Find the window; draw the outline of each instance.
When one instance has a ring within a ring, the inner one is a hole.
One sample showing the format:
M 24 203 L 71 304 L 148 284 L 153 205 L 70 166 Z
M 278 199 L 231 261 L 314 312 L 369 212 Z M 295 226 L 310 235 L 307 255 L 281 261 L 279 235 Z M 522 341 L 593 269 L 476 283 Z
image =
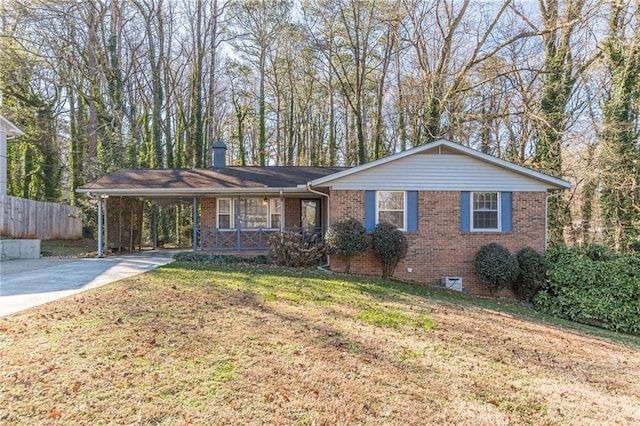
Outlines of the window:
M 377 215 L 376 223 L 385 222 L 391 223 L 401 230 L 405 229 L 405 191 L 379 191 L 376 193 Z
M 498 192 L 474 192 L 472 198 L 472 230 L 489 230 L 500 231 L 500 222 L 499 213 L 500 209 L 499 202 L 500 198 Z
M 269 205 L 270 215 L 270 228 L 280 228 L 281 224 L 281 217 L 282 201 L 278 198 L 269 198 L 270 207 Z
M 217 227 L 220 229 L 235 229 L 236 225 L 243 229 L 270 228 L 280 228 L 281 222 L 282 201 L 278 198 L 244 198 L 240 199 L 220 198 L 217 201 Z M 237 224 L 235 219 L 237 206 L 239 206 L 239 221 Z
M 217 211 L 217 228 L 222 229 L 229 229 L 234 228 L 233 213 L 233 204 L 231 199 L 218 199 L 216 213 Z
M 240 199 L 240 226 L 242 229 L 253 228 L 267 228 L 268 214 L 267 216 L 268 208 L 268 200 L 264 200 L 260 198 L 248 198 L 244 199 Z

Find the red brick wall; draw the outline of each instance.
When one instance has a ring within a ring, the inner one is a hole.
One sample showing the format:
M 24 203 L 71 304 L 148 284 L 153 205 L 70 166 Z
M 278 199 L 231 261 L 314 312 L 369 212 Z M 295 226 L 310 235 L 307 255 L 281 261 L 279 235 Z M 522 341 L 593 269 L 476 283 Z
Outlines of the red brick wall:
M 285 227 L 296 227 L 300 226 L 300 199 L 296 198 L 285 198 Z
M 462 233 L 460 229 L 460 193 L 452 191 L 423 191 L 418 194 L 419 213 L 418 232 L 406 234 L 409 245 L 407 256 L 397 267 L 394 278 L 422 284 L 441 283 L 442 276 L 462 276 L 464 290 L 474 294 L 488 294 L 475 275 L 473 263 L 474 256 L 481 247 L 492 242 L 496 242 L 508 248 L 514 254 L 522 248 L 528 246 L 540 252 L 544 251 L 545 203 L 545 192 L 512 193 L 512 214 L 513 232 L 497 233 L 484 232 Z M 331 191 L 331 224 L 348 216 L 352 216 L 364 223 L 364 191 Z M 381 275 L 381 270 L 378 261 L 370 249 L 367 252 L 352 259 L 351 268 L 352 273 L 364 275 Z M 331 269 L 343 272 L 345 266 L 342 259 L 331 255 L 330 262 Z M 408 268 L 412 268 L 412 273 L 408 272 Z
M 216 198 L 204 198 L 200 200 L 200 211 L 199 226 L 204 227 L 212 227 L 212 228 L 216 226 Z

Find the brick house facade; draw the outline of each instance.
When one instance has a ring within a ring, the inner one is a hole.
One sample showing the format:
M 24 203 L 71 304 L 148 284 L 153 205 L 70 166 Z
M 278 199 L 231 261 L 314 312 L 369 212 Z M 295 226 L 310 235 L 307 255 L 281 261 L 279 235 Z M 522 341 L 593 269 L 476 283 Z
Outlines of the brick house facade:
M 473 264 L 474 256 L 482 246 L 494 242 L 501 244 L 514 253 L 525 247 L 530 247 L 542 253 L 545 248 L 545 192 L 513 192 L 512 217 L 513 228 L 511 232 L 462 232 L 460 228 L 461 205 L 460 200 L 460 192 L 450 191 L 418 191 L 418 222 L 417 231 L 405 233 L 409 248 L 405 259 L 400 262 L 394 274 L 395 279 L 422 284 L 441 283 L 442 277 L 461 276 L 464 290 L 474 294 L 489 294 L 476 277 Z M 364 223 L 365 219 L 364 205 L 365 191 L 352 190 L 338 191 L 330 192 L 332 207 L 329 220 L 334 223 L 348 217 L 352 217 Z M 351 272 L 358 275 L 381 276 L 381 266 L 370 248 L 365 253 L 353 257 L 351 261 Z M 338 256 L 330 256 L 331 270 L 345 271 L 344 260 Z

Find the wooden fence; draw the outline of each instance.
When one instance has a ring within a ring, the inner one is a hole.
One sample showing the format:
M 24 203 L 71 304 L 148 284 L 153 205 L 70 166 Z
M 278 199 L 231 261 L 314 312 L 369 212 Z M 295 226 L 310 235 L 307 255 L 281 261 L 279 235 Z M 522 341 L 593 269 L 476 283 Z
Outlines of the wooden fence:
M 34 201 L 0 194 L 0 236 L 16 238 L 31 238 L 44 240 L 59 239 L 77 239 L 82 237 L 82 224 L 81 213 L 78 208 L 56 203 Z

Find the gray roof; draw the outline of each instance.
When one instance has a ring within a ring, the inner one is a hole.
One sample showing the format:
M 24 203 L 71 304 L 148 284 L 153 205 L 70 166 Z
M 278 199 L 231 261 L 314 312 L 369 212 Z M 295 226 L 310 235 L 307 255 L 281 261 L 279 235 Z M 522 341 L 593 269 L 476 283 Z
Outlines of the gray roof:
M 223 168 L 197 169 L 122 169 L 107 175 L 95 181 L 78 188 L 78 192 L 89 192 L 99 194 L 126 195 L 185 195 L 227 192 L 270 192 L 282 190 L 293 191 L 300 191 L 300 187 L 310 181 L 345 170 L 344 167 L 298 166 L 228 166 Z

